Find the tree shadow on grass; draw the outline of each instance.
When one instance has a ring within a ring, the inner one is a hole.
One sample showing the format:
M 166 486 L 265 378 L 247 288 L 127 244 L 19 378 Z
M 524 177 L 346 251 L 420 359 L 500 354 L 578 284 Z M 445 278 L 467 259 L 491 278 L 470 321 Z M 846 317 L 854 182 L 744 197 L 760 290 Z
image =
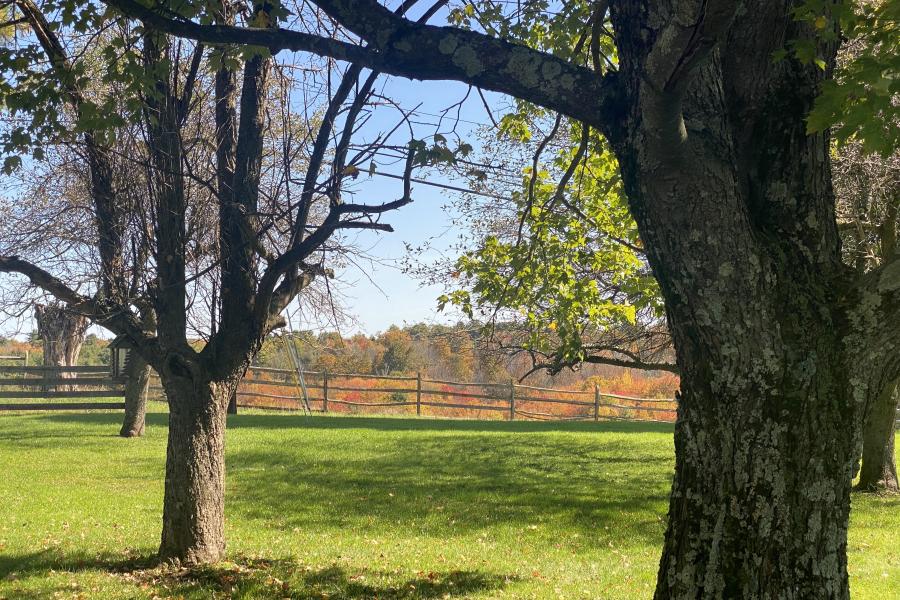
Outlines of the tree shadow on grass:
M 69 442 L 75 434 L 80 439 L 100 439 L 119 438 L 125 441 L 138 442 L 140 438 L 122 438 L 118 435 L 122 422 L 122 413 L 104 411 L 102 412 L 75 412 L 0 414 L 0 441 L 10 441 L 35 447 L 56 445 L 47 441 L 62 438 Z M 147 425 L 164 428 L 168 425 L 168 415 L 156 413 L 147 414 Z M 73 430 L 73 426 L 78 426 L 77 435 Z M 39 427 L 35 427 L 35 422 L 40 422 Z
M 263 521 L 269 526 L 316 531 L 352 528 L 378 535 L 391 535 L 396 531 L 414 530 L 436 537 L 458 536 L 502 526 L 532 530 L 544 524 L 546 530 L 579 532 L 584 544 L 606 544 L 597 533 L 607 526 L 621 539 L 639 539 L 646 544 L 660 543 L 671 480 L 671 454 L 667 447 L 625 438 L 603 439 L 593 437 L 496 435 L 492 433 L 471 432 L 464 435 L 442 434 L 438 436 L 399 435 L 380 439 L 378 445 L 357 454 L 339 450 L 345 438 L 323 443 L 313 449 L 302 449 L 303 438 L 280 440 L 276 448 L 234 448 L 228 455 L 230 509 L 245 518 Z
M 0 583 L 5 589 L 0 590 L 0 597 L 10 600 L 58 598 L 61 593 L 78 594 L 78 575 L 93 571 L 109 575 L 113 581 L 106 584 L 124 593 L 139 592 L 142 597 L 160 596 L 196 600 L 223 597 L 234 599 L 269 598 L 305 600 L 319 599 L 344 600 L 380 599 L 385 600 L 427 600 L 441 598 L 466 597 L 474 593 L 500 589 L 518 578 L 474 571 L 421 572 L 412 577 L 370 570 L 358 570 L 351 573 L 339 565 L 312 568 L 290 559 L 259 559 L 240 555 L 216 565 L 193 567 L 183 567 L 169 563 L 158 563 L 154 557 L 140 557 L 126 560 L 78 555 L 60 555 L 50 551 L 42 551 L 23 556 L 0 558 Z M 66 581 L 60 584 L 45 580 L 40 588 L 28 584 L 28 579 L 45 577 L 50 572 L 67 574 Z
M 396 537 L 403 544 L 406 530 L 442 539 L 501 528 L 521 530 L 525 535 L 580 533 L 582 546 L 611 542 L 657 544 L 661 541 L 673 466 L 670 443 L 661 443 L 661 435 L 671 433 L 670 425 L 651 423 L 558 423 L 492 422 L 381 418 L 306 417 L 293 415 L 239 415 L 229 422 L 227 503 L 229 515 L 260 530 L 333 532 L 341 537 L 348 528 L 372 536 Z M 67 434 L 67 423 L 104 425 L 117 423 L 117 415 L 43 415 Z M 151 426 L 165 426 L 167 414 L 148 414 Z
M 121 573 L 152 567 L 155 560 L 151 557 L 124 558 L 108 554 L 92 555 L 82 552 L 71 552 L 65 553 L 54 547 L 29 553 L 6 553 L 0 556 L 0 598 L 11 600 L 59 597 L 60 589 L 47 579 L 52 574 L 76 575 L 92 571 L 98 571 L 110 573 Z M 71 582 L 67 581 L 67 591 L 72 593 Z M 37 585 L 29 580 L 38 579 Z
M 210 597 L 211 593 L 221 592 L 234 599 L 251 598 L 289 598 L 299 600 L 325 599 L 336 600 L 372 600 L 428 599 L 466 597 L 479 592 L 501 589 L 514 578 L 474 571 L 459 571 L 419 573 L 412 577 L 399 577 L 395 574 L 369 570 L 349 572 L 343 567 L 335 565 L 314 569 L 288 560 L 239 562 L 201 569 L 188 570 L 158 577 L 157 584 L 162 583 L 169 592 L 190 600 Z
M 541 432 L 564 431 L 573 432 L 648 433 L 673 433 L 674 424 L 645 421 L 602 421 L 598 422 L 546 421 L 514 421 L 498 420 L 494 421 L 438 418 L 416 418 L 306 415 L 288 414 L 241 414 L 229 417 L 228 428 L 264 428 L 271 429 L 294 428 L 321 429 L 368 429 L 386 431 L 440 431 L 483 432 Z

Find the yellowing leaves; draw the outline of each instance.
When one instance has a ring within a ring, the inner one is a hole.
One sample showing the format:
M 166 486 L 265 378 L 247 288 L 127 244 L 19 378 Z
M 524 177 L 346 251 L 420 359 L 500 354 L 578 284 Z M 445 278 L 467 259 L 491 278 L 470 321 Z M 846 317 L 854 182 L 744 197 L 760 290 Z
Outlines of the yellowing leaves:
M 640 250 L 640 242 L 622 190 L 617 163 L 603 141 L 595 136 L 577 174 L 559 191 L 559 176 L 576 156 L 576 148 L 562 147 L 549 163 L 524 168 L 521 191 L 514 194 L 515 222 L 524 219 L 520 240 L 517 227 L 484 237 L 476 249 L 461 256 L 452 274 L 467 294 L 442 296 L 442 304 L 456 304 L 469 314 L 476 309 L 490 318 L 499 313 L 523 326 L 524 347 L 552 355 L 568 362 L 583 360 L 588 338 L 605 330 L 633 326 L 639 322 L 639 313 L 653 319 L 662 315 L 660 293 Z M 507 135 L 523 131 L 527 124 L 516 116 L 504 120 Z M 580 125 L 572 124 L 573 138 L 581 132 Z

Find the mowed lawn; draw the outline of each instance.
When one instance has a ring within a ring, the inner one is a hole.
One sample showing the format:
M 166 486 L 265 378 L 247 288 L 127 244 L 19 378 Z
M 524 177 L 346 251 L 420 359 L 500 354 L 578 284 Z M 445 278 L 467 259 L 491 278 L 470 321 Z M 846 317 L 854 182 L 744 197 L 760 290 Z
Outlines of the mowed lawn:
M 671 425 L 627 423 L 491 423 L 468 421 L 243 414 L 230 419 L 227 440 L 227 529 L 229 560 L 216 567 L 190 571 L 151 563 L 159 535 L 164 468 L 166 414 L 151 414 L 146 437 L 132 441 L 117 438 L 119 414 L 0 415 L 0 599 L 39 598 L 382 598 L 642 598 L 651 594 L 664 527 L 667 494 L 673 463 Z M 900 598 L 900 498 L 855 496 L 849 546 L 854 598 Z

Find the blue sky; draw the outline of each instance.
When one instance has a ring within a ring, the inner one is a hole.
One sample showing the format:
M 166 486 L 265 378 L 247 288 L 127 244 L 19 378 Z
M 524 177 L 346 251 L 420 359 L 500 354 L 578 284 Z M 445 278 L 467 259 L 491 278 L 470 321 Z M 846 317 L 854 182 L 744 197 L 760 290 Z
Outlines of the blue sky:
M 414 183 L 412 195 L 414 203 L 387 215 L 382 220 L 394 226 L 394 233 L 361 232 L 357 238 L 358 242 L 373 258 L 337 272 L 337 281 L 343 308 L 353 319 L 340 328 L 345 335 L 360 332 L 371 334 L 387 329 L 392 324 L 400 325 L 421 322 L 452 322 L 460 318 L 457 313 L 438 313 L 436 299 L 444 290 L 442 286 L 427 284 L 402 271 L 401 264 L 407 252 L 407 244 L 417 247 L 427 244 L 431 250 L 417 258 L 424 262 L 455 256 L 451 247 L 458 234 L 445 207 L 457 192 Z M 478 149 L 475 130 L 491 122 L 483 101 L 476 91 L 460 83 L 449 81 L 411 81 L 403 78 L 382 76 L 378 90 L 407 110 L 417 108 L 415 137 L 426 140 L 436 132 L 445 134 L 452 148 L 456 143 L 448 133 L 452 126 L 457 135 Z M 355 201 L 378 204 L 401 197 L 401 181 L 362 173 L 357 181 Z M 389 110 L 378 110 L 353 142 L 358 143 L 395 126 L 398 112 Z M 485 91 L 483 97 L 495 115 L 510 102 L 505 96 Z M 441 112 L 466 98 L 458 108 L 454 108 L 451 119 L 443 121 L 443 128 L 436 128 Z M 455 181 L 430 173 L 424 176 L 430 181 L 465 187 L 465 182 Z M 402 172 L 402 165 L 379 165 L 379 171 L 397 174 Z M 444 8 L 430 21 L 435 24 L 445 23 L 447 12 Z M 406 143 L 409 134 L 401 131 L 393 142 Z M 417 6 L 408 16 L 413 19 L 423 8 Z M 295 327 L 312 326 L 313 322 L 294 322 Z M 397 7 L 398 1 L 390 0 L 386 4 Z
M 375 333 L 395 324 L 426 322 L 453 322 L 459 315 L 438 313 L 436 299 L 443 291 L 442 286 L 428 285 L 401 271 L 400 264 L 406 253 L 406 244 L 420 246 L 427 242 L 432 250 L 416 258 L 423 261 L 435 260 L 445 256 L 455 256 L 450 248 L 458 234 L 445 207 L 457 193 L 421 184 L 413 184 L 413 203 L 388 215 L 382 220 L 394 226 L 395 233 L 364 232 L 358 236 L 359 245 L 377 260 L 349 267 L 337 273 L 346 311 L 356 317 L 355 322 L 348 323 L 343 333 Z M 408 109 L 421 105 L 417 112 L 417 137 L 432 136 L 442 110 L 466 97 L 467 86 L 453 82 L 421 82 L 392 77 L 387 80 L 384 93 Z M 378 203 L 395 199 L 401 195 L 401 181 L 377 176 L 370 177 L 364 171 L 356 184 L 356 201 Z M 474 90 L 460 107 L 456 133 L 477 147 L 474 133 L 479 125 L 491 123 L 485 106 Z M 392 126 L 396 113 L 386 111 L 369 122 L 371 133 Z M 464 186 L 466 182 L 452 181 L 432 173 L 424 174 L 413 175 L 435 182 Z M 402 165 L 384 166 L 378 164 L 378 171 L 400 174 Z M 495 108 L 503 102 L 502 96 L 485 94 L 489 104 Z M 439 130 L 445 134 L 451 128 L 448 122 Z M 367 135 L 363 130 L 360 140 Z

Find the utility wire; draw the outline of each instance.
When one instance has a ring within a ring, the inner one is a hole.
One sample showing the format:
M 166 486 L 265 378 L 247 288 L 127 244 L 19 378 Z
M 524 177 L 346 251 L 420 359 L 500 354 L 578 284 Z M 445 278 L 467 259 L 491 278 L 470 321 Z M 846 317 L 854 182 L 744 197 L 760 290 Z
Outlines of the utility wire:
M 488 192 L 481 192 L 474 190 L 447 184 L 442 184 L 415 178 L 410 178 L 411 182 L 444 189 L 501 200 L 512 201 L 510 198 L 497 194 L 493 194 Z M 395 174 L 376 171 L 373 175 L 401 180 L 405 180 L 404 176 Z

